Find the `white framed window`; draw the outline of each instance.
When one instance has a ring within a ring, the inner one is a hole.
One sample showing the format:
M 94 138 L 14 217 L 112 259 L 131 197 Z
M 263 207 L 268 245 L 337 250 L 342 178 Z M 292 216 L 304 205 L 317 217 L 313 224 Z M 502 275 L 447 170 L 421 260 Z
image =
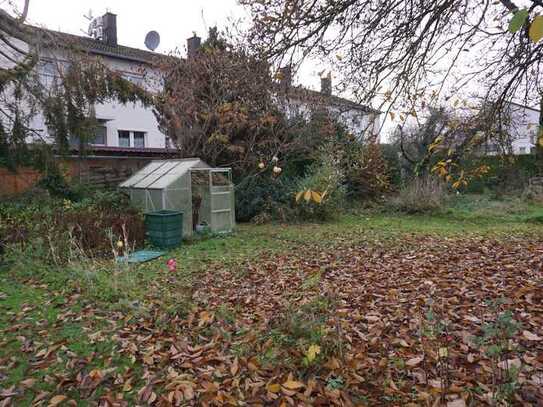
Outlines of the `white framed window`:
M 85 144 L 103 146 L 107 145 L 107 127 L 103 123 L 99 121 L 97 125 L 94 128 L 92 133 L 85 136 L 84 139 Z M 80 137 L 72 135 L 70 138 L 70 144 L 77 146 L 80 145 L 81 141 Z
M 119 147 L 146 148 L 146 133 L 142 131 L 118 130 Z
M 133 133 L 133 139 L 134 143 L 133 144 L 135 148 L 144 148 L 145 146 L 145 132 L 135 131 Z
M 129 147 L 131 146 L 130 139 L 130 132 L 125 130 L 120 130 L 118 131 L 119 147 Z
M 127 80 L 138 86 L 142 87 L 145 83 L 143 75 L 136 74 L 131 72 L 122 72 L 122 77 Z

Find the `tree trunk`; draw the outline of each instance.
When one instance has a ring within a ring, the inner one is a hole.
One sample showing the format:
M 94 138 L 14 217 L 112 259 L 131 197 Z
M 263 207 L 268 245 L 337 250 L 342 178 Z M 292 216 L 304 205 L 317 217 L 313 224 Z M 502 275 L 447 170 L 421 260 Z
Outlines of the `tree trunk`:
M 538 175 L 541 176 L 543 175 L 543 95 L 541 95 L 540 104 L 539 126 L 538 127 L 537 134 L 535 142 L 536 146 L 535 145 L 536 153 L 536 160 L 538 172 Z

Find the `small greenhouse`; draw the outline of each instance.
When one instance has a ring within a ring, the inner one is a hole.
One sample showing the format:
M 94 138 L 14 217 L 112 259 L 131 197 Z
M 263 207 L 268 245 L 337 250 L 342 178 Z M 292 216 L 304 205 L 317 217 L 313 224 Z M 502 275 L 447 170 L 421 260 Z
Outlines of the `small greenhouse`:
M 178 210 L 183 212 L 183 236 L 190 236 L 197 227 L 203 228 L 207 225 L 213 232 L 231 232 L 235 225 L 234 190 L 230 168 L 212 168 L 200 159 L 196 158 L 182 159 L 154 160 L 119 185 L 120 189 L 128 193 L 133 204 L 146 212 L 150 212 L 162 210 Z

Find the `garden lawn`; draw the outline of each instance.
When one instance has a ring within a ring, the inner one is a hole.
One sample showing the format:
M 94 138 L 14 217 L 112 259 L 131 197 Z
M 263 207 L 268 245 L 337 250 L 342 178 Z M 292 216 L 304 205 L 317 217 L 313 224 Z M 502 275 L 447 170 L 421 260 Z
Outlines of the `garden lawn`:
M 402 216 L 360 211 L 328 224 L 240 226 L 235 234 L 190 243 L 158 260 L 133 267 L 83 259 L 61 267 L 43 266 L 30 256 L 3 267 L 0 276 L 0 405 L 246 405 L 439 405 L 482 405 L 496 398 L 517 405 L 531 405 L 543 399 L 543 228 L 539 222 L 540 208 L 535 206 L 516 211 L 486 212 L 460 204 L 442 216 Z M 174 256 L 178 265 L 176 273 L 167 272 L 165 261 Z

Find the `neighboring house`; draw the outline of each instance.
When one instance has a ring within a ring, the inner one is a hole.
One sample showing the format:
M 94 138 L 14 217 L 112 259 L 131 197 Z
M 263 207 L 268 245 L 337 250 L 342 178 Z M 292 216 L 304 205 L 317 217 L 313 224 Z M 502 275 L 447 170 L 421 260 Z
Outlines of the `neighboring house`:
M 156 118 L 152 110 L 137 103 L 123 104 L 113 101 L 94 106 L 94 113 L 99 124 L 83 158 L 78 152 L 79 140 L 72 139 L 71 174 L 84 182 L 99 180 L 112 183 L 127 176 L 147 163 L 149 159 L 175 156 L 178 151 L 169 144 L 166 136 L 159 130 Z M 38 46 L 40 60 L 37 67 L 40 80 L 46 88 L 54 83 L 55 78 L 69 62 L 69 49 L 73 48 L 101 58 L 105 64 L 121 73 L 123 77 L 154 92 L 161 91 L 162 75 L 152 67 L 157 58 L 168 58 L 165 55 L 120 45 L 117 38 L 117 15 L 108 12 L 100 18 L 100 30 L 93 30 L 94 37 L 79 36 L 26 25 L 35 37 L 37 44 L 28 44 L 15 39 L 16 44 L 22 48 Z M 360 139 L 377 140 L 380 112 L 370 108 L 333 95 L 330 75 L 321 79 L 321 92 L 309 90 L 302 87 L 290 87 L 290 70 L 288 77 L 289 89 L 278 101 L 288 115 L 301 114 L 307 117 L 316 109 L 324 109 L 343 124 Z M 42 140 L 50 140 L 43 115 L 38 112 L 29 126 L 38 131 Z M 195 36 L 187 40 L 188 58 L 195 54 L 200 46 L 201 40 Z M 10 63 L 3 60 L 0 52 L 0 66 L 6 67 Z M 113 170 L 114 176 L 107 177 Z M 10 49 L 0 51 L 9 53 Z
M 101 18 L 103 26 L 100 37 L 94 38 L 79 36 L 37 28 L 33 28 L 37 35 L 48 36 L 53 39 L 53 47 L 42 46 L 40 52 L 40 61 L 38 67 L 40 78 L 46 86 L 52 84 L 59 71 L 57 64 L 69 63 L 66 59 L 63 47 L 67 45 L 101 58 L 106 65 L 122 74 L 124 78 L 138 85 L 147 87 L 151 91 L 160 91 L 160 85 L 159 74 L 151 68 L 151 63 L 158 54 L 151 52 L 119 45 L 117 41 L 117 16 L 111 13 L 107 13 Z M 146 108 L 137 103 L 132 103 L 125 105 L 113 101 L 95 106 L 95 115 L 99 123 L 94 139 L 90 143 L 93 150 L 99 150 L 103 147 L 115 147 L 140 151 L 147 149 L 164 149 L 166 145 L 166 136 L 159 131 L 157 121 L 151 108 Z M 42 116 L 38 115 L 34 121 L 33 127 L 42 129 L 47 132 Z
M 99 57 L 110 67 L 120 72 L 123 77 L 151 91 L 160 91 L 162 85 L 161 74 L 152 67 L 157 58 L 165 58 L 165 55 L 120 45 L 117 39 L 117 15 L 108 12 L 101 17 L 101 28 L 96 38 L 79 36 L 28 26 L 39 35 L 54 39 L 53 46 L 40 46 L 40 59 L 38 70 L 42 82 L 47 85 L 52 83 L 59 70 L 57 64 L 69 63 L 62 47 L 71 46 Z M 169 144 L 165 135 L 159 131 L 157 121 L 151 108 L 146 108 L 137 103 L 125 105 L 112 101 L 95 106 L 95 114 L 99 123 L 90 151 L 124 154 L 132 152 L 157 153 L 163 148 L 170 153 Z M 380 112 L 332 94 L 331 75 L 321 79 L 321 91 L 317 92 L 301 87 L 291 87 L 282 102 L 287 114 L 308 113 L 317 108 L 324 108 L 358 138 L 375 138 L 378 132 Z M 200 46 L 200 38 L 195 36 L 187 40 L 188 56 L 193 55 Z M 47 130 L 42 116 L 38 114 L 31 126 L 40 130 L 47 139 Z M 289 70 L 288 75 L 282 82 L 288 81 L 290 88 L 291 76 Z
M 282 68 L 279 75 L 280 77 L 279 95 L 278 102 L 289 117 L 300 115 L 307 119 L 316 111 L 325 110 L 329 115 L 340 123 L 359 140 L 364 141 L 379 142 L 380 118 L 381 112 L 372 108 L 332 94 L 332 80 L 330 72 L 327 76 L 321 78 L 321 87 L 320 91 L 316 91 L 305 88 L 301 86 L 292 86 L 292 74 L 290 68 Z
M 508 130 L 507 132 L 510 138 L 511 152 L 515 155 L 519 155 L 534 154 L 537 141 L 537 134 L 538 134 L 540 110 L 512 102 L 509 102 L 506 111 L 509 118 Z M 500 147 L 495 143 L 490 142 L 486 146 L 486 154 L 490 155 L 494 155 L 498 153 Z
M 71 139 L 71 153 L 67 156 L 62 156 L 63 167 L 71 177 L 85 183 L 116 185 L 153 159 L 165 158 L 178 156 L 177 150 L 168 145 L 165 135 L 160 132 L 156 118 L 151 108 L 147 108 L 138 103 L 123 104 L 115 101 L 94 105 L 94 111 L 98 124 L 93 138 L 88 144 L 84 157 L 79 154 L 79 140 Z M 31 26 L 25 26 L 31 37 L 26 43 L 20 40 L 13 42 L 20 48 L 26 50 L 36 47 L 39 57 L 37 68 L 39 79 L 46 89 L 53 85 L 55 79 L 70 62 L 69 54 L 71 49 L 85 52 L 92 56 L 100 57 L 105 64 L 117 71 L 126 79 L 151 91 L 161 91 L 161 77 L 152 67 L 155 58 L 166 56 L 152 52 L 120 45 L 117 40 L 117 15 L 108 12 L 101 17 L 102 26 L 96 38 L 74 35 Z M 43 115 L 38 111 L 29 124 L 30 128 L 35 129 L 35 137 L 47 142 L 51 140 Z M 13 187 L 11 193 L 18 193 L 32 185 L 25 184 L 21 187 Z M 0 57 L 0 66 L 10 67 L 9 59 Z M 9 53 L 10 49 L 0 49 L 0 51 Z M 9 176 L 1 172 L 0 177 L 5 178 Z M 12 52 L 12 57 L 22 57 Z

